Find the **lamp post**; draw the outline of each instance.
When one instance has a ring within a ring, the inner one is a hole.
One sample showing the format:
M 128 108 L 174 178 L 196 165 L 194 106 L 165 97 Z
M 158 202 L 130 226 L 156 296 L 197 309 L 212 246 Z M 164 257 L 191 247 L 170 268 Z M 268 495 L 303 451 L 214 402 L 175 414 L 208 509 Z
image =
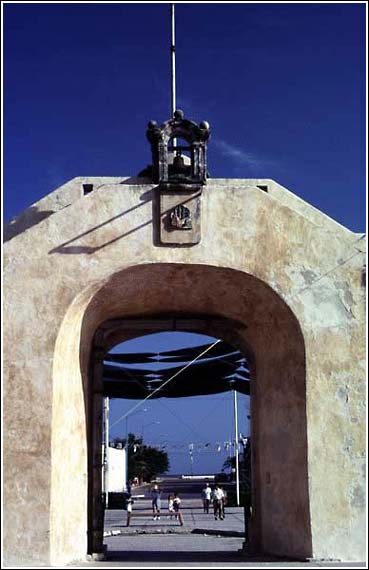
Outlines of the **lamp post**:
M 189 448 L 190 466 L 190 471 L 192 477 L 193 475 L 193 456 L 194 444 L 192 443 L 189 444 Z
M 238 412 L 237 395 L 237 391 L 235 388 L 235 380 L 234 378 L 230 380 L 230 385 L 232 389 L 233 393 L 234 411 L 235 437 L 235 451 L 236 467 L 235 465 L 236 471 L 236 498 L 237 506 L 239 506 L 240 502 L 239 476 L 239 464 L 238 441 Z
M 103 402 L 103 427 L 104 431 L 103 444 L 103 492 L 105 495 L 105 507 L 108 508 L 109 494 L 109 476 L 108 472 L 109 466 L 109 397 L 104 397 Z
M 168 437 L 170 435 L 167 433 L 161 433 L 163 434 L 159 434 L 159 442 L 160 448 L 161 450 L 165 449 L 166 445 L 163 439 Z
M 146 424 L 142 425 L 141 434 L 142 440 L 144 440 L 144 431 L 145 427 L 147 427 L 151 425 L 159 425 L 160 423 L 160 421 L 156 420 L 157 421 L 153 421 Z
M 137 412 L 127 415 L 125 419 L 126 428 L 125 447 L 125 482 L 126 490 L 128 490 L 128 480 L 129 482 L 128 475 L 128 453 L 129 449 L 128 440 L 128 419 L 131 415 L 135 415 L 139 413 L 143 413 L 148 411 L 147 408 L 143 408 L 142 410 L 138 410 Z
M 125 446 L 124 450 L 125 454 L 124 460 L 125 458 L 125 488 L 127 492 L 128 490 L 128 451 L 129 447 L 128 442 L 128 415 L 125 420 L 126 428 Z

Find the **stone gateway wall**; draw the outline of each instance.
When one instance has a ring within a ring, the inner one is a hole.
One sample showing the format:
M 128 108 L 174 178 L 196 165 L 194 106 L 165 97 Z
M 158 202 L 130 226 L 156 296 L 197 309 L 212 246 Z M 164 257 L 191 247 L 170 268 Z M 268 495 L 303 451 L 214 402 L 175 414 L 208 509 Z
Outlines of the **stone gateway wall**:
M 201 241 L 193 245 L 167 246 L 157 241 L 159 217 L 156 188 L 145 179 L 89 178 L 74 179 L 25 211 L 6 228 L 4 252 L 4 550 L 7 564 L 65 564 L 87 557 L 89 431 L 93 422 L 89 365 L 94 333 L 107 319 L 166 315 L 204 315 L 238 323 L 225 330 L 207 330 L 229 340 L 253 357 L 252 425 L 254 444 L 254 511 L 251 538 L 260 549 L 273 554 L 353 561 L 365 560 L 365 290 L 364 285 L 365 241 L 362 236 L 349 231 L 271 180 L 209 180 L 201 195 Z

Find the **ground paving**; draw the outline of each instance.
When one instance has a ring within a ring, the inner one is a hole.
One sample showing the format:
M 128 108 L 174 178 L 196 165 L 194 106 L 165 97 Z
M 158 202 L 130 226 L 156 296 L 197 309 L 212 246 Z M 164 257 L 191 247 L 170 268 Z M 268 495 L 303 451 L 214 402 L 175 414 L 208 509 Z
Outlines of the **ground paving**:
M 138 534 L 134 535 L 120 535 L 108 537 L 105 540 L 108 548 L 105 561 L 94 561 L 72 566 L 84 568 L 87 566 L 111 568 L 232 568 L 262 568 L 266 567 L 275 568 L 319 568 L 323 567 L 336 568 L 362 568 L 366 567 L 365 563 L 358 564 L 332 561 L 308 561 L 304 562 L 285 560 L 265 556 L 253 557 L 246 554 L 241 555 L 238 550 L 242 548 L 243 538 L 206 536 L 187 534 L 164 534 L 160 535 L 146 534 Z
M 223 536 L 244 537 L 244 518 L 243 507 L 227 507 L 224 520 L 215 520 L 212 509 L 208 510 L 210 514 L 204 513 L 201 501 L 194 499 L 183 499 L 181 509 L 184 525 L 180 526 L 179 521 L 169 515 L 167 508 L 162 508 L 160 520 L 153 520 L 150 501 L 146 499 L 135 501 L 130 526 L 126 527 L 127 519 L 127 512 L 123 510 L 107 510 L 105 514 L 105 536 L 124 534 L 124 535 L 147 534 L 189 534 L 218 534 Z
M 227 507 L 225 520 L 215 520 L 212 511 L 207 514 L 203 512 L 201 501 L 197 499 L 182 499 L 182 509 L 184 524 L 182 528 L 174 518 L 170 519 L 165 504 L 162 509 L 160 520 L 153 520 L 150 501 L 147 498 L 136 500 L 130 526 L 126 527 L 127 513 L 122 510 L 107 510 L 105 514 L 105 543 L 107 547 L 106 561 L 91 561 L 78 567 L 93 566 L 136 568 L 172 567 L 179 568 L 209 568 L 216 567 L 239 568 L 253 567 L 290 568 L 318 568 L 322 567 L 339 568 L 364 568 L 367 564 L 335 561 L 296 561 L 267 556 L 253 556 L 245 550 L 244 521 L 243 508 Z

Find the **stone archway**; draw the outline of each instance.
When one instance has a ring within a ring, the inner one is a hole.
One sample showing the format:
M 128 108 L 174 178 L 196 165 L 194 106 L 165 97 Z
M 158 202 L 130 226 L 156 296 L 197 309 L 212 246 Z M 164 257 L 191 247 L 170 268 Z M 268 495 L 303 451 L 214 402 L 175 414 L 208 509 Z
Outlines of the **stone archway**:
M 251 531 L 254 545 L 269 553 L 301 558 L 312 555 L 308 478 L 305 363 L 304 339 L 297 319 L 283 300 L 266 284 L 251 275 L 235 270 L 205 265 L 160 263 L 134 266 L 115 273 L 109 278 L 88 288 L 77 297 L 68 310 L 59 333 L 55 349 L 52 438 L 51 543 L 51 560 L 56 564 L 85 556 L 87 549 L 87 463 L 89 430 L 93 430 L 100 410 L 98 388 L 92 405 L 90 358 L 94 335 L 101 324 L 108 319 L 167 316 L 186 317 L 207 316 L 206 333 L 223 338 L 253 357 L 252 403 L 254 454 L 254 508 Z M 73 446 L 69 445 L 73 432 Z
M 254 425 L 260 453 L 253 462 L 259 478 L 260 499 L 255 514 L 254 527 L 261 546 L 270 552 L 309 553 L 316 559 L 359 561 L 365 559 L 365 449 L 365 392 L 366 362 L 365 339 L 365 237 L 345 229 L 271 179 L 208 179 L 201 192 L 201 240 L 171 245 L 157 241 L 159 226 L 158 193 L 156 185 L 146 178 L 75 178 L 24 212 L 7 229 L 9 238 L 4 248 L 4 430 L 4 556 L 10 564 L 65 563 L 84 558 L 87 550 L 87 435 L 90 392 L 88 368 L 93 338 L 100 324 L 109 319 L 168 314 L 178 316 L 203 315 L 239 323 L 245 328 L 238 330 L 240 348 L 251 347 L 255 357 Z M 303 478 L 293 481 L 296 465 L 300 465 Z M 282 510 L 277 495 L 285 497 Z M 278 458 L 274 453 L 282 445 Z

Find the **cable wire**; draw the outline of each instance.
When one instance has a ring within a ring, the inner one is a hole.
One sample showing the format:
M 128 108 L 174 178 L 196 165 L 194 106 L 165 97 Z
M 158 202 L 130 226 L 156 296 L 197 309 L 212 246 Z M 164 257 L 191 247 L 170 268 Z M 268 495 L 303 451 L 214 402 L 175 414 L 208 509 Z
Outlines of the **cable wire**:
M 146 397 L 135 405 L 129 411 L 124 414 L 113 423 L 111 424 L 110 428 L 114 427 L 118 423 L 123 420 L 127 417 L 136 409 L 142 405 L 147 400 L 152 397 L 166 385 L 192 364 L 213 348 L 217 344 L 222 341 L 218 338 L 213 344 L 208 347 L 200 354 L 185 366 L 178 371 L 171 377 L 166 381 L 159 387 Z

